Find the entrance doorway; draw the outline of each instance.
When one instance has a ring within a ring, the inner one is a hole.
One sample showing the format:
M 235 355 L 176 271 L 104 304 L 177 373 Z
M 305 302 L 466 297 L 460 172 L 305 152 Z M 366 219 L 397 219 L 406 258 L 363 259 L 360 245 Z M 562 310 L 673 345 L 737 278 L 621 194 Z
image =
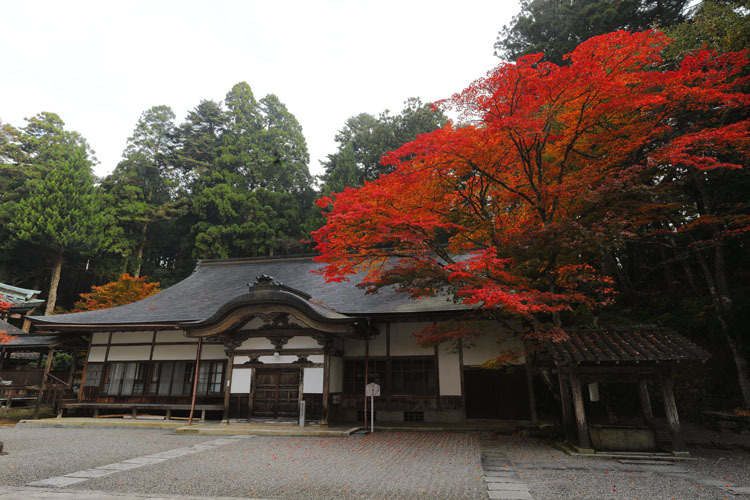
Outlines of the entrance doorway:
M 464 382 L 467 419 L 530 419 L 529 398 L 524 366 L 514 367 L 511 371 L 501 370 L 464 368 Z
M 253 404 L 253 416 L 272 418 L 297 417 L 299 413 L 299 398 L 301 369 L 270 369 L 256 369 L 255 375 L 257 379 Z

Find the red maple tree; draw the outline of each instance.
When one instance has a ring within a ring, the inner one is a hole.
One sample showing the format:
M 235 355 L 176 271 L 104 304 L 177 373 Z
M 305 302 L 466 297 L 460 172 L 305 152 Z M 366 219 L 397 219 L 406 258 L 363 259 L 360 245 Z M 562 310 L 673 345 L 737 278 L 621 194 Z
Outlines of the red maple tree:
M 100 286 L 93 286 L 91 292 L 80 294 L 81 299 L 74 304 L 74 311 L 86 311 L 104 309 L 127 304 L 143 299 L 160 291 L 158 282 L 147 282 L 147 277 L 132 277 L 127 273 L 121 275 L 117 281 L 110 282 Z
M 3 318 L 6 313 L 10 309 L 11 305 L 10 303 L 4 301 L 2 295 L 0 295 L 0 318 Z M 10 340 L 14 338 L 7 334 L 7 331 L 0 330 L 0 344 L 6 344 Z
M 323 266 L 320 271 L 331 282 L 365 270 L 362 283 L 373 289 L 390 285 L 416 296 L 448 293 L 499 318 L 522 318 L 524 333 L 539 336 L 562 335 L 560 312 L 602 307 L 613 299 L 612 279 L 602 270 L 602 248 L 633 237 L 640 217 L 644 217 L 643 192 L 658 179 L 658 169 L 690 169 L 702 171 L 743 167 L 739 162 L 726 160 L 725 151 L 741 151 L 746 159 L 750 121 L 723 122 L 715 118 L 748 106 L 749 96 L 741 90 L 747 83 L 741 72 L 747 61 L 745 53 L 718 54 L 707 50 L 687 55 L 678 70 L 664 70 L 660 55 L 669 40 L 663 33 L 651 31 L 639 33 L 617 32 L 590 39 L 577 47 L 562 66 L 542 61 L 541 54 L 525 56 L 514 63 L 503 64 L 438 106 L 459 113 L 461 126 L 449 123 L 444 129 L 422 135 L 382 159 L 395 170 L 363 186 L 317 200 L 326 211 L 327 224 L 313 234 Z M 433 329 L 422 334 L 421 342 L 430 343 L 467 335 L 462 329 L 440 332 Z

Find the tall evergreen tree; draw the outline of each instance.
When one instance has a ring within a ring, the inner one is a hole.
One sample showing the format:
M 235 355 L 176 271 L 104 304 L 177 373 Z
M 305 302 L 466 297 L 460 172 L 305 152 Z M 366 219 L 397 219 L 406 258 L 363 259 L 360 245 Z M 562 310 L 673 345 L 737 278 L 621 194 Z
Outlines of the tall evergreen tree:
M 390 166 L 385 165 L 380 161 L 384 155 L 415 139 L 419 134 L 428 133 L 443 127 L 447 120 L 442 111 L 432 109 L 432 105 L 422 103 L 419 98 L 410 98 L 405 103 L 404 108 L 400 114 L 394 116 L 387 110 L 381 113 L 377 118 L 367 113 L 362 113 L 348 119 L 335 138 L 339 149 L 322 162 L 325 172 L 322 177 L 323 184 L 322 189 L 323 194 L 342 191 L 347 187 L 358 187 L 364 183 L 392 170 Z
M 53 264 L 45 314 L 51 314 L 54 310 L 65 251 L 93 251 L 99 246 L 98 236 L 102 220 L 98 209 L 91 170 L 91 162 L 85 144 L 67 144 L 56 141 L 44 141 L 43 137 L 59 139 L 66 136 L 60 128 L 40 137 L 32 136 L 29 142 L 38 144 L 40 154 L 33 157 L 33 167 L 43 172 L 40 177 L 28 180 L 28 195 L 15 204 L 13 219 L 9 227 L 17 239 L 45 249 L 52 258 Z
M 689 0 L 522 0 L 520 12 L 512 19 L 511 23 L 502 28 L 495 44 L 495 54 L 504 60 L 513 61 L 524 55 L 542 52 L 546 60 L 559 64 L 563 63 L 563 56 L 571 52 L 580 43 L 592 37 L 619 30 L 635 31 L 655 26 L 664 27 L 684 21 L 684 11 Z

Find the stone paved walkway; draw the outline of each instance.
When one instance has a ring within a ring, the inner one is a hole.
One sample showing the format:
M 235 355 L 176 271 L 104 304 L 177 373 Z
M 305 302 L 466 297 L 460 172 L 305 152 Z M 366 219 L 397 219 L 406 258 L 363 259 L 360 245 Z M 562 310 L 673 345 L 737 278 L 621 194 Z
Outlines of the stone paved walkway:
M 529 492 L 528 487 L 521 479 L 517 468 L 506 455 L 499 441 L 491 435 L 483 434 L 481 444 L 481 464 L 488 496 L 490 500 L 533 500 Z

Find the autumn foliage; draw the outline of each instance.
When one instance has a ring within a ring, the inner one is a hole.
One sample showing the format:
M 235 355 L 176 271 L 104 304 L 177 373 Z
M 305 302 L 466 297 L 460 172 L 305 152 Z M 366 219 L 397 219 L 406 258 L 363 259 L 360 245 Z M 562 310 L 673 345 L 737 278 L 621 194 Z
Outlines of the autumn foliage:
M 10 303 L 4 301 L 2 295 L 0 295 L 0 317 L 1 319 L 4 315 L 10 309 L 11 305 Z M 0 330 L 0 344 L 5 344 L 13 338 L 8 335 L 6 331 Z
M 91 292 L 81 294 L 81 300 L 74 304 L 74 311 L 86 311 L 103 309 L 128 304 L 143 299 L 160 291 L 158 282 L 147 282 L 145 277 L 135 278 L 126 273 L 117 280 L 100 286 L 93 286 Z
M 740 169 L 747 160 L 750 120 L 726 122 L 727 113 L 744 109 L 750 99 L 742 90 L 748 83 L 741 70 L 747 63 L 746 52 L 722 54 L 703 51 L 686 56 L 678 70 L 663 69 L 660 53 L 671 41 L 662 33 L 649 31 L 640 33 L 617 32 L 590 39 L 578 46 L 561 66 L 542 61 L 541 54 L 525 56 L 514 63 L 503 64 L 438 106 L 459 113 L 459 123 L 419 137 L 382 159 L 395 170 L 357 189 L 350 189 L 317 201 L 326 210 L 327 224 L 314 233 L 323 273 L 329 281 L 339 281 L 355 273 L 372 289 L 393 284 L 416 297 L 446 292 L 474 307 L 523 319 L 528 334 L 561 335 L 560 313 L 600 308 L 613 300 L 613 282 L 601 263 L 604 247 L 633 237 L 642 221 L 655 215 L 645 208 L 650 189 L 666 170 Z M 443 340 L 436 334 L 426 340 Z

